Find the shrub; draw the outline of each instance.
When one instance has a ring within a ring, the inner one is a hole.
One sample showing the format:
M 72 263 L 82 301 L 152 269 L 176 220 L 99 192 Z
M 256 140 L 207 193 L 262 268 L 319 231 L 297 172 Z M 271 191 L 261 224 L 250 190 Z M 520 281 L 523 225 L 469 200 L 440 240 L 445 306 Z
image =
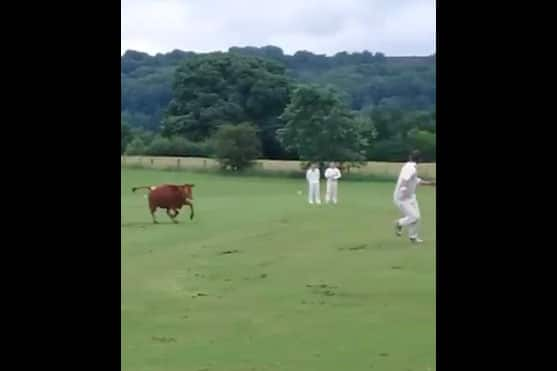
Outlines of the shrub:
M 244 169 L 250 167 L 260 154 L 261 142 L 257 135 L 257 131 L 256 127 L 249 123 L 244 123 L 237 125 L 221 125 L 214 136 L 214 142 L 215 156 L 223 168 L 229 168 L 236 172 Z
M 146 147 L 142 139 L 138 137 L 132 139 L 130 143 L 126 146 L 126 151 L 124 152 L 128 155 L 144 155 L 146 151 Z

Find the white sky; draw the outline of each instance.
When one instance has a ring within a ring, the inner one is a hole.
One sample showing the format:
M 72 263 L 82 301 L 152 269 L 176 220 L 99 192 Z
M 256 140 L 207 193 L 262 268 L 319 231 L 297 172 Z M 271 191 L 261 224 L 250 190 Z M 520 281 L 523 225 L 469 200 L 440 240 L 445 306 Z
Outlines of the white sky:
M 341 51 L 353 52 L 367 50 L 371 52 L 381 52 L 389 56 L 431 55 L 435 53 L 436 5 L 435 0 L 121 0 L 122 13 L 121 26 L 121 51 L 136 50 L 151 54 L 164 53 L 177 49 L 197 52 L 224 51 L 233 46 L 257 46 L 274 45 L 280 47 L 287 54 L 292 54 L 299 50 L 307 50 L 317 54 L 332 55 Z

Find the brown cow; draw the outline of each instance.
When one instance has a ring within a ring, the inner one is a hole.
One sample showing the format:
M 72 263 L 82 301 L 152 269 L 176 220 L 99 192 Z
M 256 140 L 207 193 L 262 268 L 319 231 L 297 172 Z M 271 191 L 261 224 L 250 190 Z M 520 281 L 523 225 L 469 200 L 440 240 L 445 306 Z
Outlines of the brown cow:
M 150 210 L 154 223 L 158 223 L 155 217 L 155 211 L 159 208 L 166 209 L 167 214 L 175 224 L 177 222 L 176 218 L 179 213 L 178 210 L 187 204 L 190 208 L 190 221 L 194 216 L 194 210 L 192 202 L 193 198 L 192 193 L 193 184 L 176 185 L 166 184 L 162 184 L 164 185 L 152 186 L 132 187 L 132 193 L 139 189 L 148 189 L 149 191 L 148 197 Z

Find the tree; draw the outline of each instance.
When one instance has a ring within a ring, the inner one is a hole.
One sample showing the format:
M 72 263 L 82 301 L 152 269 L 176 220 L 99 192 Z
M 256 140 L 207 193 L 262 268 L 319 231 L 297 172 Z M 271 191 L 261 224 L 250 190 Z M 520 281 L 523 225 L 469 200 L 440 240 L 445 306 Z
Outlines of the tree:
M 172 137 L 168 138 L 158 135 L 145 147 L 145 154 L 153 156 L 194 156 L 192 157 L 201 156 L 210 156 L 212 153 L 210 143 L 206 142 L 192 142 L 182 137 Z
M 128 145 L 126 148 L 126 154 L 131 155 L 145 155 L 146 153 L 146 147 L 142 139 L 138 137 L 135 137 Z
M 330 160 L 343 161 L 358 161 L 364 159 L 363 150 L 367 143 L 360 133 L 360 127 L 353 114 L 332 89 L 324 89 L 313 86 L 303 85 L 295 90 L 290 102 L 281 117 L 285 124 L 284 128 L 278 130 L 278 138 L 285 148 L 296 152 L 303 161 L 326 161 Z
M 132 135 L 131 130 L 128 125 L 124 122 L 121 122 L 121 154 L 124 154 L 127 146 L 131 141 L 132 139 Z
M 190 58 L 176 70 L 173 92 L 173 98 L 168 107 L 168 111 L 163 123 L 163 134 L 167 136 L 184 136 L 195 141 L 203 140 L 213 135 L 220 126 L 226 123 L 252 122 L 260 129 L 258 134 L 263 140 L 263 150 L 266 157 L 272 158 L 278 156 L 274 135 L 276 118 L 281 114 L 288 101 L 289 93 L 289 81 L 286 76 L 284 67 L 274 62 L 253 57 L 242 56 L 238 54 L 212 53 Z
M 408 134 L 409 142 L 413 148 L 420 150 L 422 157 L 423 161 L 430 162 L 435 161 L 436 157 L 436 135 L 433 133 L 421 130 L 414 128 Z
M 376 142 L 378 136 L 378 132 L 374 124 L 369 115 L 361 112 L 354 112 L 354 115 L 356 115 L 356 123 L 359 132 L 364 141 L 365 145 L 363 146 L 363 150 L 365 154 L 365 160 L 369 159 L 369 155 L 372 144 Z
M 243 123 L 238 125 L 225 124 L 219 127 L 214 137 L 214 146 L 215 156 L 223 168 L 230 168 L 235 171 L 239 171 L 249 167 L 260 154 L 261 143 L 257 134 L 257 128 L 253 125 L 249 123 Z
M 374 142 L 373 145 L 368 148 L 367 154 L 368 160 L 377 161 L 390 161 L 401 162 L 406 161 L 410 152 L 413 148 L 399 136 L 394 137 Z
M 368 146 L 369 160 L 378 154 L 381 159 L 391 161 L 407 157 L 406 149 L 414 144 L 408 134 L 413 129 L 435 134 L 436 66 L 436 55 L 424 57 L 387 57 L 380 53 L 338 53 L 334 56 L 318 55 L 305 50 L 288 56 L 279 48 L 273 46 L 230 48 L 228 53 L 199 54 L 175 50 L 169 53 L 152 56 L 139 52 L 130 51 L 122 56 L 121 83 L 122 118 L 132 130 L 140 128 L 152 132 L 152 136 L 141 136 L 147 148 L 155 135 L 163 132 L 167 138 L 183 137 L 189 141 L 199 142 L 211 137 L 221 124 L 251 121 L 258 129 L 258 135 L 262 143 L 262 156 L 272 159 L 297 159 L 297 155 L 291 151 L 286 151 L 277 139 L 276 133 L 285 123 L 278 119 L 291 99 L 293 83 L 311 83 L 323 86 L 331 85 L 344 97 L 348 107 L 361 113 L 372 107 L 375 112 L 372 120 L 378 136 L 373 142 L 374 149 Z
M 373 125 L 376 135 L 372 145 L 367 148 L 367 159 L 377 161 L 405 161 L 410 150 L 415 149 L 420 149 L 424 155 L 424 159 L 428 161 L 435 159 L 435 112 L 423 111 L 415 111 L 403 110 L 399 108 L 380 106 L 362 112 L 363 117 L 370 119 Z
M 131 126 L 154 130 L 159 130 L 160 122 L 162 115 L 172 96 L 171 84 L 174 68 L 164 68 L 147 66 L 143 66 L 136 69 L 128 75 L 121 74 L 121 110 L 127 121 Z
M 133 139 L 138 138 L 139 138 L 144 145 L 149 145 L 157 135 L 154 132 L 140 128 L 131 128 L 131 135 Z

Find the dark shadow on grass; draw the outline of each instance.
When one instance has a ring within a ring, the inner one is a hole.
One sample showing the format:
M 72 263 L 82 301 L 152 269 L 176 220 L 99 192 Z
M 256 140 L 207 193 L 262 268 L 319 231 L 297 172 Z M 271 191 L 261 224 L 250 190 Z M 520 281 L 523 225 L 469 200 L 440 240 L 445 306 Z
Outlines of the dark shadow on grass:
M 218 253 L 218 255 L 226 255 L 233 254 L 241 252 L 240 251 L 236 249 L 232 250 L 226 250 Z
M 357 244 L 349 246 L 337 247 L 336 249 L 339 251 L 362 251 L 371 250 L 396 251 L 411 248 L 410 243 L 406 244 L 407 243 L 400 243 L 400 240 L 387 240 L 378 242 L 363 244 Z
M 154 227 L 162 225 L 175 225 L 184 224 L 184 222 L 174 223 L 170 221 L 166 222 L 160 222 L 160 221 L 156 224 L 152 222 L 135 222 L 125 223 L 121 224 L 121 227 L 126 228 L 141 228 Z
M 336 249 L 343 251 L 341 250 L 350 250 L 354 251 L 367 249 L 368 248 L 367 244 L 358 244 L 360 245 L 356 245 L 347 247 L 340 247 Z

